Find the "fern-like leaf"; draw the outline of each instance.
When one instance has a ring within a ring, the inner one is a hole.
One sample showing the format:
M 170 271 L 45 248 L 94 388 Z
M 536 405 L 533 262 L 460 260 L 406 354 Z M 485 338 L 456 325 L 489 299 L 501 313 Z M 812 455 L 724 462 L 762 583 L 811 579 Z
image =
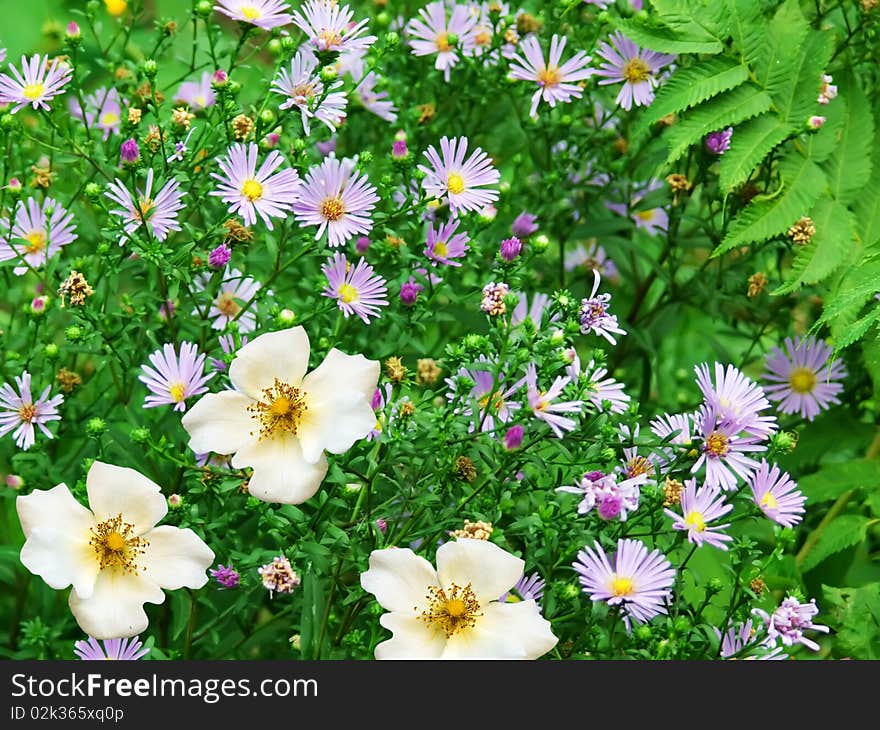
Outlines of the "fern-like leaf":
M 667 53 L 679 54 L 684 53 L 695 53 L 716 54 L 721 52 L 723 48 L 721 41 L 704 31 L 694 28 L 691 32 L 685 33 L 656 23 L 650 24 L 633 20 L 619 18 L 613 20 L 615 26 L 636 44 L 647 49 Z
M 873 146 L 874 150 L 872 175 L 866 187 L 870 194 L 862 196 L 856 204 L 855 209 L 859 223 L 858 232 L 862 241 L 868 246 L 880 243 L 880 194 L 877 193 L 880 189 L 880 144 L 875 140 Z
M 726 12 L 727 34 L 732 38 L 734 47 L 738 50 L 744 60 L 749 61 L 756 58 L 765 42 L 763 30 L 764 24 L 761 0 L 726 0 L 723 6 Z
M 774 148 L 785 140 L 794 130 L 772 113 L 766 113 L 737 127 L 732 137 L 730 149 L 725 152 L 721 159 L 719 167 L 719 182 L 723 191 L 728 192 L 742 184 Z
M 871 155 L 865 154 L 866 140 L 872 140 L 874 133 L 874 122 L 867 100 L 857 85 L 851 84 L 836 102 L 845 108 L 844 120 L 839 135 L 839 142 L 835 150 L 824 166 L 829 179 L 829 186 L 833 196 L 844 203 L 853 202 L 871 177 L 872 161 Z M 876 198 L 876 188 L 873 195 L 865 196 Z

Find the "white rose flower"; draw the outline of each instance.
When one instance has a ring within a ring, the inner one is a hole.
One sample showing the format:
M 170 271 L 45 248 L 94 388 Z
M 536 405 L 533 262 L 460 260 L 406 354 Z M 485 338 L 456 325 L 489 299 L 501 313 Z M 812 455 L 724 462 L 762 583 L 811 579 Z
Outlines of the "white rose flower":
M 197 453 L 213 452 L 233 455 L 231 463 L 234 468 L 253 467 L 253 473 L 249 481 L 249 492 L 262 501 L 292 504 L 303 503 L 317 492 L 328 468 L 325 451 L 340 455 L 372 431 L 377 420 L 370 403 L 379 378 L 379 363 L 359 355 L 351 356 L 333 348 L 319 366 L 307 374 L 310 346 L 303 326 L 262 334 L 240 349 L 229 367 L 229 377 L 235 389 L 203 396 L 183 417 L 182 422 L 190 437 L 189 446 Z
M 199 588 L 208 581 L 206 570 L 214 561 L 214 553 L 191 529 L 155 525 L 167 514 L 167 504 L 159 486 L 135 470 L 95 461 L 87 474 L 87 490 L 90 509 L 79 503 L 65 484 L 17 497 L 16 506 L 26 540 L 20 554 L 22 564 L 54 589 L 64 589 L 72 585 L 68 603 L 81 629 L 98 640 L 136 636 L 148 627 L 144 603 L 160 604 L 166 599 L 162 589 Z
M 379 604 L 389 612 L 380 617 L 380 624 L 391 631 L 394 637 L 377 645 L 375 652 L 376 659 L 536 659 L 552 649 L 558 641 L 534 600 L 500 604 L 498 599 L 513 587 L 523 575 L 524 562 L 491 542 L 460 537 L 439 547 L 436 554 L 437 569 L 407 548 L 385 548 L 371 552 L 369 570 L 361 575 L 361 585 L 367 591 L 374 594 Z

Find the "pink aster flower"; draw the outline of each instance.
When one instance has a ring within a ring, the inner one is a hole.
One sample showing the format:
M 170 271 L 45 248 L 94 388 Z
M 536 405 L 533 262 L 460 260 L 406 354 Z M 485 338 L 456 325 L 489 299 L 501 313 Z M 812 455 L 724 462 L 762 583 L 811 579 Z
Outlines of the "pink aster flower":
M 692 423 L 690 414 L 671 414 L 665 413 L 649 422 L 652 433 L 662 440 L 666 440 L 666 443 L 681 447 L 678 451 L 689 451 L 693 442 L 691 433 Z M 669 446 L 658 446 L 655 453 L 662 467 L 675 459 L 677 450 Z
M 14 225 L 8 219 L 0 217 L 0 261 L 10 260 L 25 261 L 31 267 L 36 269 L 42 266 L 63 247 L 77 238 L 72 214 L 52 198 L 44 198 L 41 205 L 35 198 L 29 198 L 16 205 Z M 12 269 L 16 275 L 24 275 L 29 269 L 25 264 Z
M 747 479 L 759 465 L 745 453 L 765 450 L 766 446 L 757 442 L 758 438 L 751 436 L 742 436 L 740 426 L 725 420 L 719 420 L 712 406 L 703 405 L 694 420 L 694 424 L 703 441 L 699 458 L 692 467 L 692 473 L 697 473 L 702 466 L 706 467 L 705 485 L 712 487 L 718 486 L 727 491 L 735 489 L 737 484 L 737 478 Z
M 294 206 L 296 220 L 303 226 L 319 226 L 314 239 L 320 238 L 326 230 L 328 243 L 331 247 L 341 246 L 355 235 L 367 233 L 373 228 L 370 213 L 379 200 L 375 186 L 370 184 L 365 174 L 354 172 L 352 168 L 335 158 L 328 157 L 320 165 L 310 168 L 300 195 Z
M 333 254 L 321 268 L 327 279 L 327 284 L 322 295 L 336 300 L 340 309 L 346 318 L 354 314 L 363 320 L 365 324 L 370 324 L 370 317 L 379 317 L 379 307 L 388 306 L 386 280 L 375 273 L 373 267 L 362 258 L 352 267 L 343 254 L 338 252 Z
M 388 91 L 376 91 L 376 85 L 379 81 L 378 75 L 371 70 L 359 83 L 354 90 L 354 94 L 363 106 L 372 113 L 389 122 L 395 122 L 398 116 L 396 107 L 390 99 Z
M 597 540 L 593 548 L 586 546 L 579 554 L 573 566 L 578 574 L 582 589 L 594 601 L 606 601 L 610 606 L 620 606 L 626 627 L 630 631 L 630 618 L 640 623 L 646 623 L 659 614 L 667 614 L 666 604 L 672 594 L 671 590 L 675 577 L 675 571 L 666 557 L 658 550 L 649 551 L 642 542 L 632 539 L 619 539 L 616 551 L 610 559 Z
M 9 383 L 4 383 L 0 389 L 0 437 L 14 430 L 13 437 L 18 447 L 23 450 L 28 450 L 35 442 L 35 424 L 47 438 L 52 439 L 53 435 L 45 424 L 51 421 L 62 420 L 57 408 L 63 401 L 63 395 L 49 397 L 51 386 L 47 386 L 39 397 L 34 401 L 31 390 L 31 375 L 26 371 L 15 377 L 18 393 Z
M 251 302 L 261 287 L 259 283 L 236 269 L 226 269 L 218 296 L 213 302 L 208 313 L 209 318 L 213 318 L 212 329 L 222 330 L 230 323 L 234 322 L 240 333 L 253 332 L 256 328 L 256 314 L 250 306 L 242 312 L 244 305 Z M 199 314 L 196 309 L 193 314 Z
M 630 513 L 638 509 L 641 487 L 647 482 L 647 475 L 643 474 L 617 482 L 617 474 L 606 474 L 600 471 L 587 472 L 572 486 L 557 487 L 554 491 L 577 494 L 582 497 L 577 509 L 578 514 L 587 514 L 595 508 L 600 517 L 605 520 L 616 519 L 624 522 Z
M 537 216 L 528 212 L 524 211 L 514 219 L 511 228 L 513 236 L 519 239 L 526 239 L 531 235 L 539 230 L 537 223 Z
M 90 636 L 87 640 L 81 640 L 74 643 L 74 652 L 80 660 L 139 660 L 150 652 L 149 648 L 144 648 L 138 637 L 109 639 L 100 641 Z
M 759 467 L 749 478 L 749 483 L 755 504 L 761 509 L 768 518 L 785 527 L 792 527 L 802 521 L 805 510 L 804 505 L 806 498 L 787 473 L 782 473 L 777 465 L 770 466 L 766 460 L 762 460 Z
M 217 189 L 210 191 L 210 195 L 219 197 L 230 206 L 230 212 L 240 214 L 246 225 L 255 225 L 258 214 L 269 230 L 273 230 L 272 218 L 285 218 L 296 200 L 302 183 L 296 170 L 288 168 L 275 172 L 285 161 L 278 151 L 271 151 L 257 171 L 258 147 L 253 141 L 247 145 L 236 143 L 229 148 L 227 155 L 218 162 L 222 174 L 210 173 L 220 184 Z
M 178 212 L 185 207 L 182 201 L 183 193 L 177 180 L 173 178 L 162 187 L 156 196 L 152 198 L 152 188 L 154 180 L 154 171 L 151 167 L 147 171 L 145 190 L 137 190 L 137 195 L 132 195 L 121 180 L 117 178 L 114 182 L 109 184 L 105 195 L 122 207 L 109 211 L 113 215 L 123 219 L 125 235 L 120 237 L 120 245 L 124 244 L 128 236 L 146 223 L 153 236 L 160 241 L 164 241 L 170 232 L 182 230 L 177 218 Z
M 233 567 L 231 563 L 227 566 L 219 564 L 217 569 L 209 569 L 209 573 L 214 580 L 220 585 L 221 589 L 232 589 L 238 587 L 240 582 L 240 575 Z
M 461 211 L 477 211 L 498 199 L 499 195 L 497 191 L 483 188 L 483 186 L 497 184 L 500 178 L 500 173 L 493 165 L 487 154 L 477 147 L 465 162 L 469 140 L 465 137 L 448 139 L 445 135 L 440 141 L 441 155 L 431 145 L 424 154 L 430 163 L 430 167 L 423 165 L 418 166 L 426 175 L 422 184 L 427 193 L 435 198 L 445 198 L 454 215 Z
M 837 397 L 843 390 L 843 386 L 839 381 L 847 377 L 846 369 L 840 359 L 828 364 L 834 349 L 813 337 L 804 338 L 786 338 L 784 344 L 785 350 L 775 347 L 767 357 L 766 362 L 767 371 L 762 376 L 764 380 L 771 382 L 765 389 L 770 399 L 778 403 L 777 409 L 782 413 L 791 414 L 797 413 L 811 422 L 821 411 L 841 402 Z
M 785 598 L 771 616 L 761 609 L 753 609 L 752 613 L 762 618 L 767 628 L 767 637 L 763 643 L 767 646 L 774 646 L 780 642 L 787 647 L 801 644 L 814 651 L 818 651 L 821 647 L 815 642 L 804 635 L 804 631 L 809 630 L 818 631 L 822 633 L 829 633 L 829 627 L 813 623 L 812 618 L 818 614 L 819 610 L 814 599 L 807 603 L 801 603 L 797 598 L 790 596 Z
M 518 45 L 525 58 L 517 54 L 511 60 L 510 78 L 535 82 L 539 85 L 532 98 L 530 116 L 536 119 L 538 104 L 542 99 L 553 108 L 557 102 L 570 103 L 572 99 L 581 98 L 583 89 L 576 82 L 585 80 L 593 74 L 594 70 L 587 65 L 592 58 L 583 51 L 578 51 L 571 59 L 560 65 L 562 54 L 566 44 L 566 37 L 554 34 L 551 39 L 549 59 L 545 62 L 537 36 L 530 34 Z
M 187 398 L 207 392 L 206 384 L 216 373 L 204 373 L 206 355 L 199 353 L 196 345 L 188 342 L 181 342 L 179 358 L 172 343 L 167 343 L 150 355 L 149 359 L 153 367 L 142 365 L 143 374 L 138 377 L 153 394 L 147 396 L 143 407 L 148 408 L 174 404 L 174 411 L 185 411 Z
M 727 421 L 730 427 L 747 433 L 760 439 L 764 439 L 777 430 L 776 416 L 759 414 L 771 406 L 761 387 L 752 381 L 740 371 L 732 365 L 728 364 L 726 370 L 722 364 L 715 362 L 714 367 L 715 381 L 713 385 L 708 364 L 704 363 L 695 367 L 698 385 L 705 399 L 705 403 L 713 409 L 717 419 Z
M 594 285 L 590 297 L 582 299 L 580 310 L 580 330 L 583 335 L 592 332 L 603 337 L 613 345 L 617 343 L 612 334 L 626 334 L 626 331 L 619 327 L 616 315 L 608 314 L 608 307 L 611 297 L 610 293 L 597 294 L 601 279 L 601 275 L 597 269 L 593 269 L 594 279 Z
M 548 305 L 550 299 L 549 295 L 537 291 L 532 297 L 530 305 L 527 295 L 517 291 L 517 304 L 514 308 L 511 314 L 510 321 L 511 326 L 516 326 L 528 319 L 532 322 L 536 331 L 540 330 L 544 313 Z M 559 317 L 558 313 L 551 316 L 550 322 L 557 321 Z
M 467 232 L 455 233 L 461 221 L 454 219 L 436 228 L 429 222 L 427 233 L 427 246 L 424 253 L 435 265 L 440 264 L 451 266 L 461 266 L 460 262 L 453 260 L 464 257 L 469 248 L 467 244 L 470 240 Z
M 282 68 L 272 83 L 271 91 L 287 98 L 278 108 L 282 110 L 296 106 L 300 111 L 303 129 L 306 135 L 310 134 L 310 119 L 315 118 L 322 122 L 333 132 L 346 117 L 345 108 L 348 100 L 344 92 L 335 91 L 343 86 L 342 80 L 336 80 L 326 89 L 320 78 L 317 58 L 309 48 L 304 46 L 299 49 L 291 61 L 289 68 Z
M 213 76 L 210 72 L 206 71 L 202 73 L 199 81 L 186 81 L 181 84 L 173 101 L 188 105 L 194 111 L 200 111 L 214 105 L 216 101 L 216 95 L 212 86 Z
M 583 405 L 582 401 L 569 401 L 554 403 L 553 401 L 560 396 L 566 385 L 570 382 L 567 376 L 557 376 L 548 390 L 544 391 L 538 388 L 536 365 L 531 362 L 527 367 L 525 381 L 527 388 L 528 403 L 535 417 L 547 423 L 557 438 L 562 438 L 565 431 L 570 431 L 577 427 L 577 420 L 559 414 L 566 413 L 574 413 L 579 414 Z
M 634 106 L 649 106 L 654 98 L 654 90 L 658 84 L 657 74 L 664 66 L 673 62 L 677 56 L 641 49 L 617 30 L 611 36 L 611 43 L 603 42 L 597 52 L 605 61 L 595 73 L 604 78 L 597 83 L 601 85 L 624 83 L 615 102 L 628 112 Z
M 610 402 L 609 412 L 619 414 L 625 411 L 631 399 L 624 391 L 624 385 L 611 378 L 606 378 L 608 371 L 605 367 L 596 367 L 595 360 L 591 360 L 581 373 L 579 355 L 572 349 L 569 354 L 571 361 L 566 370 L 569 377 L 574 383 L 580 383 L 582 374 L 585 381 L 584 385 L 586 398 L 601 412 L 605 410 L 604 405 L 605 401 Z
M 289 24 L 293 19 L 291 15 L 285 11 L 290 9 L 288 3 L 281 0 L 217 0 L 217 5 L 213 6 L 215 10 L 235 20 L 253 25 L 264 30 L 269 30 Z
M 362 53 L 375 42 L 376 36 L 361 36 L 368 24 L 367 18 L 356 23 L 352 22 L 353 13 L 347 5 L 339 6 L 336 0 L 308 0 L 301 7 L 302 13 L 296 9 L 293 13 L 293 22 L 308 36 L 309 42 L 317 51 L 355 52 Z
M 726 542 L 731 542 L 733 538 L 721 532 L 731 524 L 712 525 L 708 524 L 722 517 L 733 509 L 733 504 L 726 504 L 718 488 L 705 486 L 698 489 L 694 478 L 684 481 L 685 487 L 680 496 L 681 515 L 669 509 L 664 510 L 665 514 L 673 519 L 673 529 L 687 531 L 688 541 L 700 546 L 706 543 L 723 550 L 728 550 Z
M 28 60 L 25 56 L 21 57 L 22 72 L 10 64 L 12 75 L 0 74 L 0 103 L 10 103 L 15 105 L 10 109 L 10 114 L 14 114 L 30 103 L 33 109 L 41 108 L 47 112 L 50 108 L 47 102 L 64 92 L 64 86 L 72 79 L 73 69 L 67 64 L 55 59 L 50 63 L 48 55 L 44 57 L 36 53 Z
M 723 636 L 720 630 L 713 627 L 716 634 L 721 642 L 720 656 L 723 660 L 732 658 L 750 660 L 785 660 L 789 658 L 784 652 L 782 647 L 777 647 L 769 651 L 759 642 L 757 628 L 753 627 L 753 620 L 749 619 L 739 626 L 731 625 L 728 630 Z
M 475 45 L 474 33 L 478 22 L 478 15 L 473 13 L 466 5 L 453 5 L 447 22 L 445 3 L 438 1 L 430 3 L 419 11 L 419 17 L 411 19 L 406 28 L 413 54 L 417 56 L 436 55 L 434 69 L 443 71 L 445 81 L 449 82 L 451 69 L 460 61 L 459 51 L 463 55 L 471 55 Z M 450 41 L 452 36 L 458 39 L 454 46 Z
M 71 114 L 74 118 L 83 119 L 83 112 L 85 112 L 85 120 L 88 126 L 96 126 L 103 131 L 102 140 L 109 139 L 110 134 L 119 135 L 121 126 L 121 100 L 117 90 L 113 88 L 100 87 L 84 99 L 84 107 L 81 106 L 78 99 L 70 99 L 69 104 Z
M 497 365 L 486 358 L 482 357 L 472 368 L 461 368 L 456 374 L 457 378 L 465 378 L 473 384 L 465 394 L 461 392 L 455 378 L 446 378 L 445 382 L 449 388 L 446 396 L 449 401 L 457 404 L 454 413 L 474 419 L 468 427 L 468 432 L 481 431 L 493 431 L 501 424 L 509 423 L 515 412 L 521 408 L 520 404 L 510 399 L 522 386 L 522 381 L 518 381 L 509 386 L 505 385 L 506 376 L 502 371 L 495 377 Z

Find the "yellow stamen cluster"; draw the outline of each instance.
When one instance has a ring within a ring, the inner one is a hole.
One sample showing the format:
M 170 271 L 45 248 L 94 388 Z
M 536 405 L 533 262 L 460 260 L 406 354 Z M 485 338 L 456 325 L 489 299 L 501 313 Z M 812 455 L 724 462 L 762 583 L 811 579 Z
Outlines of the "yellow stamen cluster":
M 419 358 L 417 361 L 417 371 L 416 380 L 419 385 L 432 385 L 437 382 L 442 371 L 433 358 Z
M 635 590 L 635 586 L 634 582 L 631 578 L 618 576 L 615 572 L 609 585 L 610 591 L 615 597 L 629 597 Z
M 758 272 L 749 277 L 748 282 L 748 290 L 747 294 L 749 298 L 754 298 L 763 292 L 769 280 L 763 272 Z
M 28 254 L 38 253 L 44 249 L 46 244 L 46 235 L 43 231 L 35 230 L 29 233 L 25 236 L 25 240 L 28 242 L 25 248 L 25 253 Z
M 30 403 L 22 405 L 18 410 L 18 414 L 20 419 L 24 422 L 30 423 L 35 417 L 36 415 L 36 409 L 34 405 Z
M 347 303 L 351 303 L 359 300 L 359 294 L 357 289 L 349 283 L 344 283 L 339 286 L 337 291 L 342 302 Z
M 633 478 L 645 474 L 652 475 L 654 472 L 654 465 L 648 458 L 641 456 L 635 456 L 626 463 L 626 472 L 627 478 Z
M 458 538 L 465 538 L 481 540 L 485 541 L 489 539 L 494 529 L 492 523 L 484 521 L 473 521 L 465 520 L 463 528 L 452 532 L 452 536 Z
M 622 72 L 623 79 L 630 83 L 637 83 L 646 81 L 650 77 L 651 73 L 650 67 L 645 61 L 640 58 L 633 58 L 626 63 Z
M 133 524 L 124 522 L 121 513 L 114 517 L 107 519 L 91 529 L 92 534 L 89 543 L 95 552 L 101 570 L 107 567 L 117 567 L 124 571 L 137 575 L 142 568 L 137 563 L 138 557 L 144 554 L 149 542 L 142 538 L 133 534 Z
M 319 40 L 321 41 L 324 48 L 328 50 L 338 49 L 342 44 L 343 40 L 341 34 L 335 30 L 322 30 L 318 35 Z
M 436 36 L 435 40 L 435 44 L 438 52 L 449 52 L 452 47 L 449 41 L 449 34 L 445 32 L 441 32 Z
M 789 376 L 789 383 L 793 391 L 800 394 L 804 394 L 812 392 L 816 385 L 817 381 L 816 373 L 811 369 L 804 367 L 797 367 L 792 370 Z
M 61 306 L 65 307 L 65 298 L 69 297 L 71 305 L 76 306 L 84 305 L 86 297 L 93 295 L 94 291 L 85 278 L 80 272 L 73 270 L 65 281 L 58 290 L 61 301 Z
M 241 192 L 251 203 L 259 200 L 263 197 L 263 186 L 260 182 L 253 178 L 247 178 L 242 185 Z
M 729 437 L 718 431 L 712 431 L 706 439 L 705 450 L 710 454 L 717 457 L 724 456 L 730 452 Z
M 295 436 L 301 423 L 303 415 L 307 408 L 305 394 L 298 389 L 275 378 L 273 386 L 262 390 L 263 399 L 250 405 L 247 409 L 260 424 L 259 439 L 267 439 L 280 432 L 285 432 Z
M 470 583 L 463 587 L 453 583 L 448 590 L 438 586 L 429 586 L 427 596 L 429 607 L 421 612 L 419 619 L 443 631 L 447 639 L 459 632 L 473 627 L 476 623 L 477 618 L 483 615 L 480 610 L 481 606 L 472 589 Z
M 227 291 L 223 291 L 215 302 L 215 305 L 222 315 L 229 317 L 235 317 L 241 310 L 241 306 L 235 301 L 235 297 L 233 293 Z
M 22 94 L 28 101 L 33 101 L 39 98 L 43 95 L 45 88 L 41 82 L 24 86 L 22 90 Z
M 665 481 L 664 490 L 664 501 L 663 506 L 668 507 L 680 502 L 681 494 L 684 488 L 682 482 L 671 478 L 667 476 Z
M 545 88 L 553 87 L 559 84 L 561 80 L 561 75 L 558 67 L 550 66 L 537 72 L 537 80 L 539 84 Z
M 685 517 L 685 524 L 690 528 L 694 528 L 697 532 L 702 532 L 706 530 L 706 524 L 704 514 L 698 511 L 690 511 Z
M 345 205 L 343 200 L 339 196 L 328 197 L 323 200 L 321 204 L 320 211 L 322 217 L 331 222 L 339 220 L 345 213 Z
M 463 176 L 458 173 L 450 173 L 447 178 L 447 188 L 450 193 L 455 194 L 460 194 L 464 192 L 466 188 Z

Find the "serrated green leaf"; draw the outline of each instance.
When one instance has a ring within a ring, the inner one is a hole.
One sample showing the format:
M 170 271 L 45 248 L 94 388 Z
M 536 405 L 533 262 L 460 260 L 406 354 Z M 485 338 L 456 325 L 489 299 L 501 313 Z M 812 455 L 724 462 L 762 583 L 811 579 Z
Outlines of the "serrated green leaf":
M 835 349 L 838 350 L 844 349 L 862 338 L 874 324 L 880 320 L 880 304 L 876 304 L 870 312 L 852 324 L 843 328 L 841 332 L 835 335 Z
M 748 77 L 747 69 L 742 65 L 725 58 L 718 57 L 688 68 L 678 70 L 658 91 L 654 100 L 639 120 L 634 136 L 638 135 L 667 115 L 688 109 L 745 82 Z
M 779 295 L 793 291 L 803 284 L 814 284 L 825 278 L 846 261 L 847 254 L 853 243 L 855 220 L 851 212 L 841 203 L 823 196 L 809 213 L 816 227 L 816 232 L 808 244 L 798 248 L 789 280 L 772 294 Z
M 872 165 L 872 156 L 865 153 L 865 142 L 874 138 L 874 121 L 866 98 L 857 85 L 851 84 L 835 102 L 846 108 L 839 134 L 839 142 L 831 156 L 823 166 L 827 172 L 830 190 L 833 196 L 844 203 L 853 202 L 871 177 Z M 876 194 L 868 197 L 877 198 Z
M 810 30 L 809 25 L 804 16 L 797 0 L 787 0 L 778 9 L 771 20 L 763 24 L 765 31 L 764 40 L 757 48 L 753 48 L 746 58 L 756 77 L 758 83 L 775 95 L 784 88 L 792 88 L 797 75 L 792 71 L 800 65 L 801 49 Z M 816 82 L 818 88 L 819 78 Z
M 765 92 L 750 84 L 744 84 L 709 100 L 691 110 L 688 114 L 667 132 L 667 141 L 670 151 L 666 161 L 668 165 L 682 156 L 692 144 L 702 141 L 706 134 L 746 120 L 761 114 L 769 109 L 772 103 L 770 98 Z
M 686 33 L 658 24 L 649 24 L 642 22 L 620 18 L 611 19 L 617 29 L 638 45 L 644 48 L 660 52 L 677 54 L 684 53 L 698 53 L 713 54 L 720 53 L 723 48 L 721 41 L 706 32 L 696 28 L 690 32 Z
M 873 160 L 871 177 L 867 184 L 865 189 L 872 193 L 860 197 L 854 207 L 859 224 L 857 229 L 863 243 L 869 246 L 880 241 L 880 194 L 877 193 L 880 189 L 880 144 L 875 137 L 873 144 Z
M 858 311 L 867 300 L 880 290 L 880 260 L 864 261 L 847 271 L 840 281 L 834 292 L 826 295 L 824 309 L 820 322 L 824 323 L 849 314 L 852 319 Z
M 880 583 L 874 582 L 855 588 L 839 588 L 823 585 L 823 601 L 826 605 L 824 612 L 833 618 L 827 622 L 836 630 L 835 643 L 843 654 L 854 659 L 873 660 L 880 659 Z
M 869 519 L 861 515 L 842 515 L 828 524 L 811 550 L 806 554 L 801 562 L 800 567 L 803 572 L 807 572 L 832 555 L 862 542 L 865 538 Z
M 726 0 L 725 4 L 727 27 L 735 48 L 738 49 L 744 60 L 752 59 L 756 57 L 765 41 L 763 30 L 764 22 L 762 15 L 762 3 L 758 0 Z
M 779 164 L 779 171 L 782 178 L 782 187 L 772 196 L 756 199 L 740 213 L 730 226 L 722 244 L 711 255 L 717 256 L 737 246 L 762 241 L 782 233 L 809 210 L 820 195 L 825 185 L 825 176 L 821 169 L 809 159 L 794 154 L 787 157 Z
M 750 175 L 773 149 L 790 135 L 793 129 L 778 118 L 775 114 L 766 113 L 739 126 L 734 131 L 730 147 L 721 158 L 719 168 L 719 184 L 724 192 L 729 192 L 747 180 Z
M 880 461 L 865 459 L 857 459 L 846 462 L 829 464 L 815 473 L 802 477 L 798 481 L 799 488 L 807 498 L 807 505 L 833 500 L 851 489 L 864 489 L 868 491 L 880 489 Z

